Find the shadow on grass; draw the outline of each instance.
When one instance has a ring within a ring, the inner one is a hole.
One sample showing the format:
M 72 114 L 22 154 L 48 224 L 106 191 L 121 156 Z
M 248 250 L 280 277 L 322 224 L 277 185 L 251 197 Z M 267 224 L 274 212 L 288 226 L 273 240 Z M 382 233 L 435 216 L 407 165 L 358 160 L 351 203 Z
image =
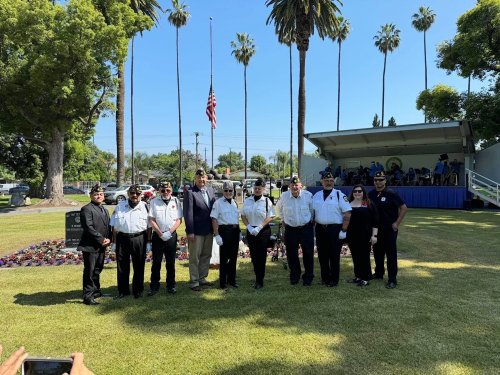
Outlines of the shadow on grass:
M 47 306 L 65 304 L 82 304 L 82 290 L 71 290 L 73 291 L 55 292 L 39 292 L 31 294 L 25 294 L 21 293 L 14 295 L 14 303 L 18 305 L 26 306 Z M 102 289 L 102 292 L 114 296 L 117 292 L 117 288 L 115 287 Z

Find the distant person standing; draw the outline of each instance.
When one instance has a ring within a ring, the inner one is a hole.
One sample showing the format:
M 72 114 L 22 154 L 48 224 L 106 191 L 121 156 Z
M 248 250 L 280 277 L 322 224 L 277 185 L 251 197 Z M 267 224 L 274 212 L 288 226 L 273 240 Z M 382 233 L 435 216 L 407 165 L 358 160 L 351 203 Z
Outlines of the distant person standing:
M 221 289 L 226 289 L 228 284 L 234 288 L 238 288 L 236 281 L 236 268 L 240 236 L 239 217 L 238 206 L 233 197 L 234 188 L 231 182 L 227 181 L 223 183 L 223 196 L 215 201 L 210 215 L 212 219 L 212 224 L 216 242 L 220 247 L 220 256 L 219 281 Z
M 265 269 L 267 257 L 267 249 L 269 244 L 271 233 L 271 229 L 269 225 L 275 215 L 272 203 L 269 199 L 263 195 L 265 188 L 265 182 L 261 179 L 257 179 L 254 184 L 252 196 L 245 199 L 241 215 L 242 220 L 247 228 L 247 239 L 256 280 L 254 284 L 254 289 L 259 289 L 263 288 L 264 284 Z
M 313 197 L 313 206 L 315 222 L 316 242 L 321 271 L 322 284 L 331 287 L 336 287 L 339 281 L 340 265 L 340 254 L 344 238 L 345 240 L 351 214 L 351 207 L 346 196 L 339 190 L 334 189 L 334 179 L 332 173 L 324 173 L 321 182 L 324 189 L 317 192 Z
M 377 172 L 374 179 L 375 189 L 368 192 L 368 198 L 376 205 L 379 216 L 379 225 L 377 243 L 373 246 L 374 250 L 375 272 L 372 279 L 382 279 L 385 272 L 384 263 L 387 254 L 387 261 L 388 281 L 385 288 L 394 289 L 397 284 L 397 274 L 398 270 L 397 259 L 397 247 L 396 243 L 399 227 L 405 216 L 408 209 L 405 203 L 396 192 L 386 188 L 387 179 L 384 172 Z
M 436 164 L 434 170 L 434 179 L 433 184 L 439 186 L 442 184 L 442 177 L 444 169 L 444 165 L 440 158 Z
M 109 214 L 102 204 L 104 200 L 104 189 L 98 184 L 91 188 L 90 195 L 91 202 L 82 207 L 80 213 L 80 221 L 83 229 L 83 233 L 77 249 L 78 251 L 82 251 L 84 264 L 83 279 L 83 303 L 90 305 L 98 305 L 99 303 L 94 299 L 103 296 L 100 286 L 100 274 L 103 269 L 105 253 L 105 249 L 111 242 L 111 228 L 109 224 L 110 220 Z
M 152 296 L 158 293 L 160 287 L 161 271 L 161 267 L 163 256 L 165 256 L 166 268 L 166 282 L 167 292 L 171 294 L 176 294 L 175 269 L 175 262 L 177 246 L 177 235 L 176 231 L 182 220 L 182 209 L 178 198 L 172 195 L 172 186 L 170 182 L 162 182 L 159 184 L 160 196 L 152 199 L 150 203 L 149 220 L 151 226 L 153 230 L 152 239 L 152 251 L 153 257 L 152 261 L 150 289 L 148 296 Z
M 188 238 L 189 266 L 190 279 L 189 286 L 194 291 L 201 291 L 201 286 L 209 286 L 214 285 L 205 279 L 208 275 L 213 243 L 213 236 L 212 221 L 210 215 L 215 199 L 214 189 L 206 185 L 208 178 L 206 172 L 202 169 L 198 169 L 195 174 L 195 184 L 190 190 L 186 190 L 184 194 L 183 207 L 184 218 L 186 227 L 186 233 Z
M 142 297 L 144 286 L 145 261 L 146 253 L 151 245 L 149 242 L 151 232 L 148 228 L 148 208 L 145 202 L 141 201 L 142 190 L 138 184 L 129 186 L 128 193 L 128 199 L 121 202 L 117 205 L 111 219 L 110 223 L 113 228 L 113 238 L 116 245 L 117 263 L 118 294 L 115 298 L 120 299 L 130 295 L 129 283 L 130 269 L 130 259 L 132 259 L 133 270 L 132 291 L 135 298 Z
M 290 189 L 283 194 L 278 202 L 277 209 L 282 222 L 285 227 L 285 237 L 284 239 L 287 252 L 288 265 L 290 269 L 290 283 L 293 285 L 297 284 L 302 277 L 303 286 L 310 286 L 314 277 L 314 229 L 312 224 L 313 214 L 313 205 L 312 194 L 306 190 L 302 190 L 302 185 L 298 176 L 291 179 Z M 299 244 L 303 252 L 304 274 L 301 275 L 301 267 L 298 252 Z

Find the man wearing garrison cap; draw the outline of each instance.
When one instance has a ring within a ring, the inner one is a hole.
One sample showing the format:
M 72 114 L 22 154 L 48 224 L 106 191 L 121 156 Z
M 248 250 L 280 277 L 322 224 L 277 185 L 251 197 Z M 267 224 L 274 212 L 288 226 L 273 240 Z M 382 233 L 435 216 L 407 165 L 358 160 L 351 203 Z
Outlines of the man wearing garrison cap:
M 183 207 L 183 211 L 188 241 L 190 282 L 189 283 L 190 288 L 194 291 L 200 291 L 202 286 L 211 286 L 212 283 L 206 280 L 209 270 L 211 254 L 212 254 L 213 236 L 212 221 L 210 215 L 215 199 L 214 189 L 207 185 L 207 173 L 202 169 L 198 169 L 195 174 L 195 185 L 184 194 Z
M 100 274 L 103 268 L 105 249 L 110 243 L 111 233 L 109 213 L 102 205 L 104 198 L 104 190 L 98 183 L 90 190 L 90 196 L 91 202 L 82 207 L 80 213 L 80 221 L 83 229 L 83 233 L 77 249 L 78 251 L 82 251 L 84 264 L 83 279 L 83 302 L 88 305 L 95 305 L 100 304 L 94 299 L 103 296 L 100 287 Z

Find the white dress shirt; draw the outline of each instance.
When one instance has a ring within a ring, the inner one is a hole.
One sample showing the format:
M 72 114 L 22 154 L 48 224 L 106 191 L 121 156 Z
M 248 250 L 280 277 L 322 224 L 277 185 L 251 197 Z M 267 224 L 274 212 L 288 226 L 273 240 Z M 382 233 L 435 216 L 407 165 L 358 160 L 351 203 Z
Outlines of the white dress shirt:
M 244 200 L 242 213 L 247 219 L 249 225 L 253 226 L 257 226 L 261 225 L 264 220 L 269 217 L 274 217 L 275 215 L 272 203 L 267 197 L 262 196 L 256 202 L 253 196 L 252 196 Z M 266 199 L 267 201 L 267 212 L 266 209 Z
M 113 226 L 116 231 L 129 234 L 139 233 L 148 229 L 148 209 L 145 203 L 141 201 L 134 208 L 130 207 L 127 200 L 126 200 L 119 203 L 116 207 L 110 221 L 110 225 Z
M 239 217 L 238 208 L 236 203 L 234 199 L 231 199 L 231 203 L 228 202 L 226 198 L 222 197 L 215 201 L 210 215 L 213 219 L 216 219 L 219 225 L 239 225 Z
M 312 220 L 314 211 L 313 210 L 313 194 L 306 190 L 300 190 L 297 197 L 293 196 L 290 189 L 282 194 L 277 204 L 277 209 L 280 217 L 281 217 L 285 224 L 294 227 L 298 227 L 306 225 Z
M 154 218 L 159 227 L 161 232 L 165 232 L 171 229 L 177 220 L 182 218 L 182 209 L 180 203 L 176 197 L 171 196 L 168 206 L 161 197 L 157 197 L 150 201 L 150 205 L 149 218 Z
M 313 199 L 313 205 L 315 221 L 320 224 L 343 224 L 343 213 L 347 212 L 352 210 L 347 198 L 340 190 L 332 189 L 331 193 L 324 200 L 323 189 L 314 194 Z

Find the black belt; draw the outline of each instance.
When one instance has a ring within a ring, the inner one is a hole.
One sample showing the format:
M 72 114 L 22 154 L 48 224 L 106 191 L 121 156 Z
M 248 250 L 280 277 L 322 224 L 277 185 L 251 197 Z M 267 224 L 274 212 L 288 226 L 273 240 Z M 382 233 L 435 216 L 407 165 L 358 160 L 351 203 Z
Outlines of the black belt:
M 324 228 L 332 227 L 336 226 L 340 226 L 343 224 L 322 224 L 316 223 L 316 225 L 318 225 Z
M 128 238 L 132 238 L 143 235 L 147 232 L 145 231 L 141 231 L 143 232 L 133 233 L 129 233 L 119 232 L 118 235 Z
M 268 224 L 266 225 L 263 227 L 262 226 L 262 230 L 266 229 L 270 229 L 270 225 Z M 254 226 L 252 227 L 256 227 L 258 226 Z
M 237 224 L 226 224 L 222 225 L 219 225 L 219 228 L 224 229 L 234 229 L 239 228 L 239 225 Z
M 301 226 L 291 226 L 287 224 L 285 224 L 285 228 L 298 229 L 303 229 L 307 227 L 312 223 L 310 222 L 307 223 Z

